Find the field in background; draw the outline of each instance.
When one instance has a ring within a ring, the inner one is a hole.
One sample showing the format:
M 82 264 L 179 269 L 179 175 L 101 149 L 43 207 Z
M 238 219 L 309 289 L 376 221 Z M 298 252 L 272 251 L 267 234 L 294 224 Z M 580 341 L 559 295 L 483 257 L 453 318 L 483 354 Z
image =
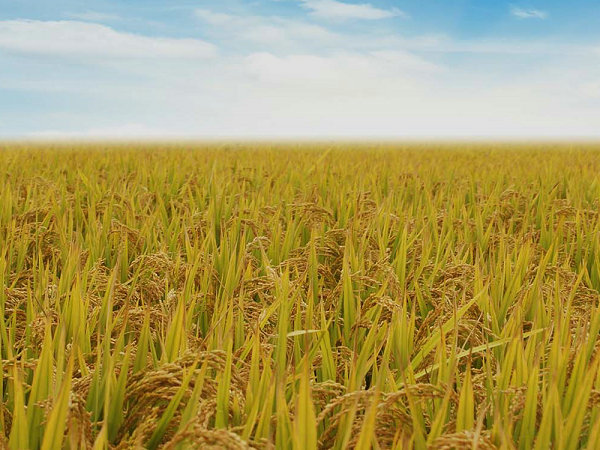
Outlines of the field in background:
M 15 144 L 0 149 L 0 374 L 0 441 L 12 448 L 246 448 L 493 448 L 548 449 L 600 448 L 600 373 L 598 369 L 600 317 L 600 146 L 436 145 L 397 146 L 291 145 L 218 145 L 190 148 L 71 146 L 25 147 Z

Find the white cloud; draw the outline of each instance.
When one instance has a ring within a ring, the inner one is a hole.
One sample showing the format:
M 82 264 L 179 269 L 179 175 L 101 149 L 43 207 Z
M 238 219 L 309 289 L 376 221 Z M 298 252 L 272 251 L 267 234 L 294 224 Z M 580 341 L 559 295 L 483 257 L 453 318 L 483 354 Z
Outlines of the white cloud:
M 538 59 L 525 72 L 519 63 L 519 76 L 501 77 L 482 69 L 480 60 L 444 68 L 428 67 L 428 61 L 413 60 L 413 55 L 384 50 L 380 52 L 338 54 L 326 56 L 311 53 L 284 56 L 262 53 L 215 60 L 210 69 L 192 70 L 185 62 L 157 79 L 123 80 L 114 84 L 106 82 L 99 89 L 85 89 L 69 94 L 68 119 L 37 115 L 35 122 L 46 129 L 59 130 L 53 133 L 45 133 L 45 137 L 134 137 L 295 136 L 313 137 L 324 136 L 432 137 L 439 136 L 523 136 L 598 135 L 597 118 L 600 107 L 597 84 L 591 83 L 582 90 L 576 85 L 581 80 L 590 79 L 596 69 L 594 64 L 581 64 L 571 73 L 547 69 L 555 64 L 541 66 Z M 76 77 L 67 78 L 56 82 L 70 88 Z M 98 105 L 114 114 L 97 113 Z M 87 80 L 92 86 L 99 80 Z M 152 70 L 152 64 L 146 64 L 147 70 Z M 77 103 L 82 98 L 86 107 Z
M 208 23 L 217 26 L 231 23 L 237 19 L 237 16 L 232 15 L 218 12 L 215 12 L 211 10 L 199 8 L 194 11 L 195 15 L 199 18 Z
M 289 19 L 276 16 L 238 15 L 227 14 L 205 9 L 195 9 L 195 16 L 211 27 L 211 32 L 219 38 L 229 41 L 241 42 L 247 45 L 252 44 L 268 45 L 270 49 L 277 48 L 285 48 L 289 50 L 295 47 L 302 47 L 307 45 L 322 46 L 333 43 L 340 44 L 344 42 L 342 37 L 324 27 L 300 20 Z
M 580 89 L 581 93 L 590 97 L 590 98 L 594 98 L 599 99 L 600 97 L 600 81 L 594 81 L 592 82 L 588 82 L 581 85 Z
M 417 74 L 424 76 L 432 75 L 443 71 L 440 67 L 410 53 L 396 50 L 397 51 L 382 51 L 363 53 L 342 53 L 326 56 L 307 54 L 288 55 L 281 57 L 265 52 L 250 54 L 245 60 L 245 67 L 248 74 L 259 82 L 274 86 L 286 86 L 301 90 L 323 89 L 325 94 L 342 92 L 350 96 L 357 92 L 378 91 L 380 86 L 403 85 L 410 84 L 411 77 Z
M 371 52 L 370 55 L 383 63 L 389 69 L 401 70 L 405 72 L 420 73 L 437 73 L 445 71 L 443 67 L 405 50 L 394 49 L 392 50 L 379 50 Z
M 83 11 L 85 12 L 72 13 L 68 13 L 64 16 L 74 19 L 90 22 L 120 21 L 123 18 L 120 16 L 115 14 L 105 13 L 94 11 Z
M 214 45 L 197 39 L 180 39 L 157 37 L 151 37 L 117 31 L 105 25 L 76 21 L 0 20 L 0 48 L 9 52 L 53 56 L 82 59 L 107 58 L 125 59 L 152 58 L 176 58 L 191 59 L 213 57 L 217 51 Z
M 513 6 L 510 11 L 513 16 L 519 19 L 546 19 L 548 16 L 548 12 L 536 9 L 525 9 L 518 7 Z
M 372 20 L 383 19 L 407 15 L 397 8 L 387 9 L 378 8 L 368 3 L 355 4 L 342 2 L 335 0 L 300 0 L 303 7 L 308 10 L 313 16 L 326 19 L 339 20 L 355 19 Z

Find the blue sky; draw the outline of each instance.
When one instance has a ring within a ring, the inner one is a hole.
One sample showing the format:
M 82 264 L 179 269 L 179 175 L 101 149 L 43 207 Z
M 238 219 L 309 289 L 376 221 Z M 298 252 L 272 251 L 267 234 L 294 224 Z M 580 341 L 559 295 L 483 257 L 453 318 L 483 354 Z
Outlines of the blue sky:
M 142 1 L 0 0 L 0 136 L 9 137 L 282 137 L 373 137 L 532 136 L 549 137 L 600 136 L 600 2 L 595 1 L 398 0 L 300 0 Z

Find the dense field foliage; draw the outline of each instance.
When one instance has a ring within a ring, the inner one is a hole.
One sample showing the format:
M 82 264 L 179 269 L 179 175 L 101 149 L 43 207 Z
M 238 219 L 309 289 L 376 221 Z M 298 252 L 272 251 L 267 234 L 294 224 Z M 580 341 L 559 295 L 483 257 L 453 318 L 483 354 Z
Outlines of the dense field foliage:
M 297 448 L 561 448 L 600 448 L 600 373 L 598 369 L 600 317 L 600 149 L 496 145 L 378 147 L 318 146 L 221 145 L 193 148 L 93 147 L 65 148 L 5 146 L 0 153 L 0 374 L 0 442 L 11 448 Z

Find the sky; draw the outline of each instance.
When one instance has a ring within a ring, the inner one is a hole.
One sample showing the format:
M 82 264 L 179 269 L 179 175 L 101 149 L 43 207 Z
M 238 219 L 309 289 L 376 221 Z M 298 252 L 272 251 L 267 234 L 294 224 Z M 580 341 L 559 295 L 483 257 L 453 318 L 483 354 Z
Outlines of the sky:
M 515 0 L 282 0 L 156 1 L 0 0 L 0 138 L 126 137 L 166 138 L 273 137 L 416 138 L 450 137 L 600 137 L 600 0 Z

